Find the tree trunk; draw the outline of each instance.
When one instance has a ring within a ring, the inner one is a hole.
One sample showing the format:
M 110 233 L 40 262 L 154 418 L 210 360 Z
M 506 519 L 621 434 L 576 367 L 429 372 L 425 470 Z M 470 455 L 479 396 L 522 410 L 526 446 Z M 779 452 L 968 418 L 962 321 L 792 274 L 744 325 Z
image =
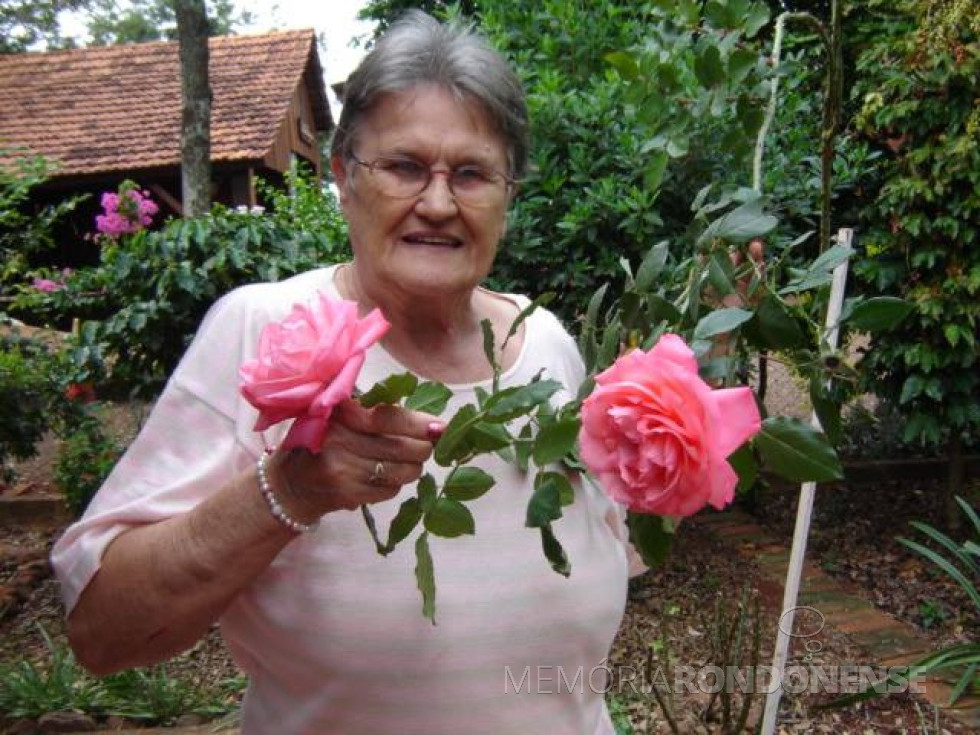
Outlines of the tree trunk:
M 965 467 L 965 461 L 962 450 L 962 443 L 959 433 L 953 430 L 948 446 L 948 469 L 946 493 L 944 500 L 944 511 L 947 527 L 950 532 L 955 533 L 961 529 L 962 523 L 962 515 L 955 498 L 964 494 Z
M 181 163 L 183 212 L 185 217 L 195 217 L 205 214 L 210 206 L 211 184 L 210 138 L 211 90 L 209 85 L 208 24 L 204 0 L 174 0 L 179 44 L 182 96 Z

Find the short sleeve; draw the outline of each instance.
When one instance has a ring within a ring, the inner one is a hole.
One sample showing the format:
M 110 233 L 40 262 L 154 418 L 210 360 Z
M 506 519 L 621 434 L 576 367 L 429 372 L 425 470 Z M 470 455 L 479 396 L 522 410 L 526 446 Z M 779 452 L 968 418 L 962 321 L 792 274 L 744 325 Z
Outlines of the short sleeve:
M 93 499 L 82 518 L 67 529 L 52 549 L 52 565 L 61 583 L 64 601 L 69 613 L 98 569 L 105 549 L 122 532 L 138 525 L 154 523 L 188 511 L 254 461 L 261 447 L 261 438 L 250 431 L 255 411 L 238 397 L 237 368 L 249 342 L 250 322 L 242 293 L 231 293 L 212 307 L 140 432 Z

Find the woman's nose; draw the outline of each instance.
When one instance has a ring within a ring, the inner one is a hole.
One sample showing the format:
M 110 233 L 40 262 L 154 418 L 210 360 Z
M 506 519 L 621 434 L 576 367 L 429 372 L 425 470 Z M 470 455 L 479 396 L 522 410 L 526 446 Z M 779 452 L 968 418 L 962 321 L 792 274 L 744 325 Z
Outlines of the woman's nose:
M 445 218 L 453 216 L 458 212 L 458 203 L 449 184 L 452 171 L 432 171 L 430 180 L 426 188 L 420 193 L 416 208 L 420 215 L 432 218 Z

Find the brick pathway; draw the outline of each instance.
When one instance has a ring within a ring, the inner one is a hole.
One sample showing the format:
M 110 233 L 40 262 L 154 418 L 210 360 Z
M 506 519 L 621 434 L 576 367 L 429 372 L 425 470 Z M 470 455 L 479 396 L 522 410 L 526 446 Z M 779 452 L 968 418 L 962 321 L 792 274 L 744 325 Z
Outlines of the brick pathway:
M 798 604 L 813 606 L 825 616 L 827 624 L 839 632 L 847 634 L 852 642 L 865 650 L 879 665 L 890 666 L 914 662 L 932 649 L 932 643 L 911 626 L 887 615 L 862 598 L 849 592 L 817 566 L 806 560 L 804 565 Z M 734 510 L 721 513 L 697 515 L 693 521 L 733 546 L 739 554 L 757 564 L 765 581 L 778 587 L 780 601 L 790 559 L 790 549 L 765 532 L 750 516 L 740 511 Z M 946 713 L 970 727 L 980 729 L 980 698 L 973 696 L 960 698 L 954 708 L 945 707 L 953 687 L 947 682 L 930 679 L 925 682 L 925 698 L 932 704 L 942 707 Z

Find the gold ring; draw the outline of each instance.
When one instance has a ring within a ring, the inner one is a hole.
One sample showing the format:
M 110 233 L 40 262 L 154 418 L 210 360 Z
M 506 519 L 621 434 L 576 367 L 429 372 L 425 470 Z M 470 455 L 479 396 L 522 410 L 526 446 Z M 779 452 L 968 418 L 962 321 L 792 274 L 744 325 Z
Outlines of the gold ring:
M 368 478 L 368 483 L 372 485 L 377 485 L 384 484 L 386 473 L 386 464 L 382 461 L 377 461 L 372 472 Z

